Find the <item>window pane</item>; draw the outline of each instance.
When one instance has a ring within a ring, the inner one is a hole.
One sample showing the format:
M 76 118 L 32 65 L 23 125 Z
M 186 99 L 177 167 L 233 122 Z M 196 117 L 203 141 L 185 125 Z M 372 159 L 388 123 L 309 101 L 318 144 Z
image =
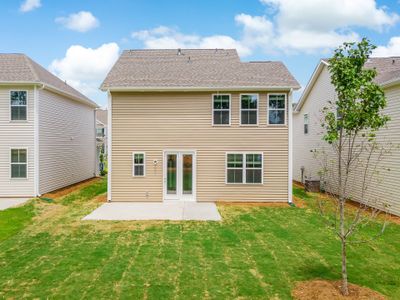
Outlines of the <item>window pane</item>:
M 308 124 L 304 124 L 304 134 L 308 134 Z
M 241 114 L 241 124 L 248 125 L 250 124 L 251 125 L 257 124 L 257 111 L 242 111 Z
M 214 120 L 213 124 L 216 125 L 229 125 L 229 111 L 214 111 Z
M 269 124 L 285 124 L 285 111 L 283 110 L 269 110 Z
M 144 154 L 135 154 L 134 161 L 135 164 L 144 164 Z
M 243 155 L 241 154 L 228 154 L 228 168 L 242 168 L 243 164 Z
M 15 107 L 11 107 L 11 120 L 25 120 L 27 119 L 26 114 L 26 107 L 22 106 L 13 106 Z
M 246 183 L 261 183 L 261 169 L 247 169 L 246 172 Z
M 215 95 L 214 98 L 214 109 L 229 109 L 229 96 L 227 95 Z
M 247 154 L 246 157 L 246 167 L 249 168 L 261 168 L 262 166 L 262 155 L 260 154 Z
M 27 161 L 27 155 L 26 151 L 27 153 L 26 149 L 20 149 L 19 152 L 19 162 L 22 163 L 26 163 Z
M 192 194 L 192 176 L 193 170 L 192 166 L 193 160 L 193 156 L 190 154 L 184 154 L 183 157 L 183 170 L 182 174 L 183 178 L 182 177 L 183 187 L 183 194 Z
M 11 105 L 26 105 L 26 91 L 12 91 L 11 94 Z
M 242 169 L 228 169 L 227 172 L 228 172 L 227 181 L 229 183 L 242 183 L 243 181 L 243 173 Z
M 11 177 L 14 178 L 26 178 L 27 176 L 27 168 L 26 164 L 12 164 L 11 167 Z
M 256 109 L 257 107 L 258 98 L 257 95 L 242 95 L 241 98 L 241 108 L 244 109 Z
M 175 194 L 177 193 L 176 182 L 177 176 L 176 172 L 177 164 L 177 155 L 175 154 L 169 154 L 167 157 L 167 194 Z
M 137 165 L 133 168 L 135 168 L 135 176 L 144 176 L 144 166 L 142 165 Z
M 11 162 L 19 162 L 18 154 L 19 150 L 17 149 L 12 149 L 11 152 Z
M 284 94 L 281 94 L 277 95 L 269 95 L 269 107 L 272 108 L 284 108 L 285 106 L 285 96 Z

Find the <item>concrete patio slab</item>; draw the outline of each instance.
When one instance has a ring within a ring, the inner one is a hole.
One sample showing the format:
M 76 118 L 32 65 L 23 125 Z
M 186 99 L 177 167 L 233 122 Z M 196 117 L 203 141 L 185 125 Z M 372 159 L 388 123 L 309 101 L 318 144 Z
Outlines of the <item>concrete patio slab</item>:
M 181 220 L 212 221 L 220 221 L 221 217 L 218 211 L 217 206 L 213 203 L 183 202 L 178 201 L 174 202 L 161 202 L 157 203 L 141 202 L 130 202 L 126 203 L 120 202 L 105 203 L 88 215 L 81 220 L 165 220 L 172 220 L 176 221 Z
M 0 198 L 0 210 L 4 210 L 9 208 L 21 205 L 27 202 L 30 198 Z

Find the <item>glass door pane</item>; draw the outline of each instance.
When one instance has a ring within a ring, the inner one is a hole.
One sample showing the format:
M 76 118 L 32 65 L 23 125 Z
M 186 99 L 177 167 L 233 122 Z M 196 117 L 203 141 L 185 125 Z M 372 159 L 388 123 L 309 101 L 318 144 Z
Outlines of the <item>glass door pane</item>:
M 177 193 L 177 154 L 168 154 L 167 157 L 167 194 L 172 194 L 176 195 Z
M 193 155 L 191 154 L 183 154 L 182 157 L 182 194 L 184 194 L 188 195 L 192 194 L 193 166 Z

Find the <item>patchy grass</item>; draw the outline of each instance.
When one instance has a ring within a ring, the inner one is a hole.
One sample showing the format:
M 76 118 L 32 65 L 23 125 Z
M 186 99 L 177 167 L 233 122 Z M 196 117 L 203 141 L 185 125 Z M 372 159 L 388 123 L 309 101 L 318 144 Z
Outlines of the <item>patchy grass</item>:
M 81 218 L 100 205 L 106 189 L 106 180 L 100 181 L 56 199 L 54 203 L 36 202 L 32 204 L 38 213 L 27 226 L 0 242 L 0 298 L 165 299 L 290 299 L 292 289 L 297 282 L 318 278 L 332 280 L 340 278 L 340 243 L 326 228 L 312 204 L 303 208 L 293 207 L 233 206 L 223 205 L 219 206 L 224 222 L 109 222 L 81 221 Z M 349 247 L 349 274 L 351 282 L 374 289 L 395 300 L 400 294 L 400 230 L 400 226 L 391 223 L 383 237 L 371 243 Z M 314 194 L 303 194 L 298 190 L 296 196 L 308 202 L 313 202 Z

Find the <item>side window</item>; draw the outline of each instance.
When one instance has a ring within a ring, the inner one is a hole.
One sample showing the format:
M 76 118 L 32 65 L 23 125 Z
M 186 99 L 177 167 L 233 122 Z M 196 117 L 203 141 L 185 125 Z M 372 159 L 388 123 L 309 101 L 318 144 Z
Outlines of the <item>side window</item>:
M 11 120 L 14 121 L 22 121 L 27 120 L 27 92 L 25 91 L 11 91 L 10 94 L 10 102 Z
M 133 156 L 133 176 L 136 177 L 141 177 L 145 176 L 145 153 L 135 153 L 134 151 Z
M 309 130 L 309 118 L 308 114 L 304 114 L 304 134 L 308 134 Z
M 262 153 L 227 153 L 226 172 L 226 182 L 232 184 L 258 184 L 262 183 L 263 157 Z
M 217 125 L 224 126 L 230 125 L 230 119 L 231 111 L 230 113 L 231 106 L 230 95 L 213 95 L 213 110 L 212 108 L 213 116 L 212 114 L 213 121 L 213 125 Z
M 240 114 L 241 125 L 257 125 L 258 123 L 258 95 L 254 94 L 247 94 L 245 95 L 241 95 L 240 98 Z
M 269 94 L 268 97 L 268 124 L 271 125 L 285 125 L 286 121 L 286 95 L 284 94 Z
M 25 149 L 11 149 L 11 154 L 10 152 L 11 158 L 11 178 L 27 178 L 27 150 Z

